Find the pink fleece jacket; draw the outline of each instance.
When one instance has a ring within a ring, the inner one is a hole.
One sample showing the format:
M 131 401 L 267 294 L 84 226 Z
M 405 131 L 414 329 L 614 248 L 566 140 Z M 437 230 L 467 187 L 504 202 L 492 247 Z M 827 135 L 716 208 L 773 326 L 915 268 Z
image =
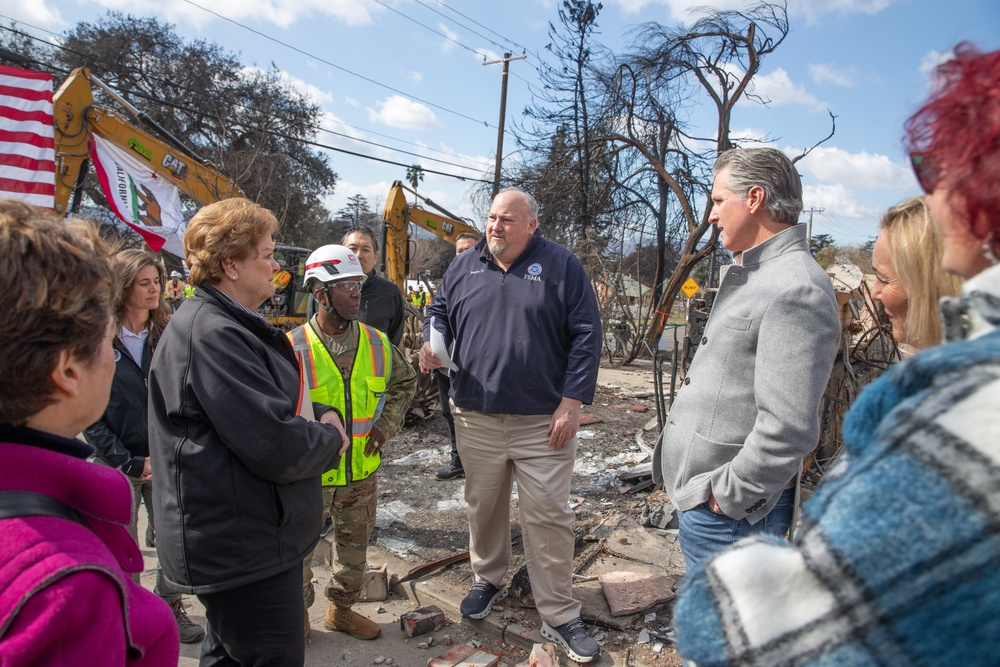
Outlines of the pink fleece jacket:
M 159 597 L 132 582 L 130 574 L 143 570 L 142 554 L 125 529 L 131 513 L 131 485 L 120 472 L 64 454 L 22 444 L 0 443 L 0 490 L 34 491 L 57 498 L 82 514 L 90 528 L 62 518 L 37 516 L 0 520 L 0 663 L 5 667 L 25 665 L 106 666 L 129 665 L 176 667 L 179 653 L 178 627 L 169 608 Z

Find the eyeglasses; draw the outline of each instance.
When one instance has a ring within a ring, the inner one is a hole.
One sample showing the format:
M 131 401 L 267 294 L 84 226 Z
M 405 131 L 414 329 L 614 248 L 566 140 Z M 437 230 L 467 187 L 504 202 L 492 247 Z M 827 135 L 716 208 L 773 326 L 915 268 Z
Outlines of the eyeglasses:
M 920 153 L 911 153 L 910 156 L 913 169 L 919 184 L 926 194 L 931 194 L 939 183 L 941 178 L 941 169 L 924 155 Z
M 360 292 L 362 287 L 362 281 L 338 281 L 336 282 L 328 283 L 328 287 L 345 292 L 349 292 L 356 291 Z

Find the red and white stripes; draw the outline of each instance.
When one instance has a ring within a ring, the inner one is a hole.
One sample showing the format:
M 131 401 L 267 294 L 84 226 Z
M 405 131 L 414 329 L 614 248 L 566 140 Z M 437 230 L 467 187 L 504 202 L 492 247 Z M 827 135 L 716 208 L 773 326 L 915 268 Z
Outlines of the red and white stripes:
M 14 198 L 42 207 L 53 208 L 55 183 L 52 75 L 0 65 L 0 198 Z

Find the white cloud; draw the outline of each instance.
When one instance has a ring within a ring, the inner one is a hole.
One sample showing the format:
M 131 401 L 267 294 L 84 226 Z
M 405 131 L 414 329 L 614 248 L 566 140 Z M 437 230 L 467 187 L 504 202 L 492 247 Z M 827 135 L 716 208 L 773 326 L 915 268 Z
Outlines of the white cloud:
M 807 24 L 814 24 L 824 16 L 832 14 L 839 15 L 861 14 L 875 15 L 897 0 L 795 0 L 789 3 L 789 15 L 793 17 L 800 16 L 804 17 Z M 611 4 L 616 5 L 627 14 L 638 14 L 653 6 L 666 6 L 669 10 L 670 19 L 690 24 L 700 15 L 696 10 L 703 10 L 707 3 L 697 0 L 606 0 Z M 744 0 L 716 0 L 710 4 L 712 9 L 727 10 L 746 10 L 748 3 Z
M 926 77 L 928 89 L 933 88 L 935 84 L 935 79 L 934 74 L 937 67 L 945 62 L 954 58 L 954 51 L 950 50 L 942 53 L 935 50 L 930 50 L 922 59 L 918 70 Z
M 406 75 L 413 83 L 418 84 L 422 83 L 423 79 L 423 73 L 418 71 L 409 71 Z
M 452 52 L 457 46 L 456 42 L 459 38 L 459 34 L 451 29 L 444 23 L 439 23 L 437 27 L 438 31 L 443 33 L 448 37 L 441 42 L 440 53 L 445 54 Z
M 345 97 L 344 102 L 350 106 L 357 107 L 361 106 L 359 101 L 355 98 L 349 97 Z
M 835 64 L 810 64 L 808 67 L 810 75 L 815 83 L 831 83 L 838 86 L 847 87 L 853 87 L 855 83 L 854 79 L 856 75 L 856 71 L 852 68 L 846 68 L 840 67 Z
M 841 183 L 833 184 L 809 185 L 803 186 L 803 202 L 806 209 L 813 208 L 824 208 L 824 213 L 836 219 L 847 218 L 864 222 L 877 221 L 880 214 L 880 209 L 866 204 L 859 199 L 854 191 Z M 862 233 L 859 225 L 859 229 L 840 229 L 846 233 Z
M 819 146 L 796 164 L 800 172 L 826 183 L 836 183 L 852 189 L 867 190 L 901 190 L 915 188 L 915 180 L 908 166 L 895 163 L 888 156 L 866 152 L 852 153 L 839 148 Z M 787 154 L 792 155 L 799 153 L 799 149 L 788 149 Z
M 53 30 L 63 27 L 64 23 L 57 7 L 49 6 L 51 3 L 46 0 L 15 0 L 3 9 L 5 14 L 18 21 L 22 21 L 43 28 Z M 33 32 L 24 25 L 20 28 Z
M 783 68 L 776 68 L 773 72 L 766 74 L 757 74 L 753 79 L 748 87 L 748 93 L 758 96 L 771 105 L 776 106 L 795 104 L 809 107 L 813 110 L 821 111 L 827 108 L 827 104 L 819 100 L 811 94 L 802 86 L 794 83 Z
M 383 100 L 375 103 L 379 110 L 368 109 L 369 118 L 373 121 L 382 123 L 393 128 L 426 130 L 439 128 L 440 124 L 432 110 L 425 105 L 399 95 L 393 95 Z
M 287 28 L 299 21 L 307 20 L 318 15 L 328 16 L 349 26 L 367 25 L 372 23 L 372 17 L 367 4 L 356 0 L 215 0 L 209 5 L 211 10 L 229 18 L 239 21 L 255 20 L 269 23 L 282 28 Z M 213 15 L 181 0 L 93 0 L 94 4 L 110 9 L 126 11 L 134 15 L 164 15 L 169 22 L 188 23 L 201 27 L 218 19 Z

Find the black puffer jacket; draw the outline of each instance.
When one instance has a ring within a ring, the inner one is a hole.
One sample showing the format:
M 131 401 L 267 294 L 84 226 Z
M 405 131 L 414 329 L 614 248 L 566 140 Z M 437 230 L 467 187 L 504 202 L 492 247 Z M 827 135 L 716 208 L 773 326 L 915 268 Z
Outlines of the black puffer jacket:
M 116 335 L 113 342 L 116 361 L 115 373 L 108 405 L 101 419 L 84 431 L 89 443 L 94 446 L 99 457 L 111 466 L 119 468 L 130 477 L 140 478 L 144 467 L 145 457 L 149 456 L 147 414 L 147 390 L 146 383 L 154 346 L 149 344 L 143 346 L 142 367 L 138 365 Z
M 334 427 L 297 417 L 295 411 L 302 384 L 291 346 L 284 334 L 252 314 L 246 312 L 215 289 L 203 284 L 174 316 L 159 342 L 149 377 L 150 402 L 149 423 L 159 561 L 169 584 L 182 592 L 197 594 L 217 592 L 245 585 L 298 567 L 317 542 L 322 520 L 321 473 L 337 465 L 341 438 Z

